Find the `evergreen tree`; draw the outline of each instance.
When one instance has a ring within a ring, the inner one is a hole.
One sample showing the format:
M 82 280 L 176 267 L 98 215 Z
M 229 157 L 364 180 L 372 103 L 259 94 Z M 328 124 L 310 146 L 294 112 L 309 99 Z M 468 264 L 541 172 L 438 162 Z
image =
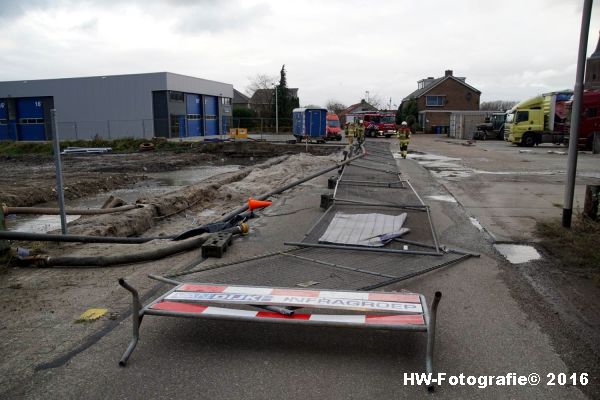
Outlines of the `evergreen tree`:
M 255 128 L 258 120 L 256 111 L 251 109 L 238 107 L 234 107 L 232 111 L 232 128 Z
M 299 99 L 291 95 L 289 90 L 287 86 L 287 80 L 285 68 L 285 65 L 283 65 L 280 72 L 280 79 L 279 83 L 276 88 L 277 92 L 277 99 L 278 113 L 280 118 L 287 119 L 291 118 L 293 109 L 299 107 Z
M 406 102 L 402 103 L 398 110 L 396 114 L 396 121 L 399 125 L 402 121 L 406 121 L 408 125 L 412 129 L 416 129 L 418 124 L 417 125 L 418 117 L 418 110 L 417 103 L 416 99 L 412 98 Z

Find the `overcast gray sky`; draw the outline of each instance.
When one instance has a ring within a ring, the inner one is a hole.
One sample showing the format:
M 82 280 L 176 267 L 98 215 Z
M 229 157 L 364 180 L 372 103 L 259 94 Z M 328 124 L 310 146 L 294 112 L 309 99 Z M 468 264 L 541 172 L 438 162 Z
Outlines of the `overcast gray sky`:
M 125 0 L 0 0 L 0 80 L 22 80 L 167 71 L 230 83 L 242 92 L 256 74 L 278 75 L 282 64 L 286 65 L 289 87 L 298 87 L 301 104 L 325 105 L 328 99 L 336 99 L 347 105 L 360 101 L 367 91 L 395 104 L 416 88 L 417 80 L 430 76 L 439 77 L 448 69 L 482 91 L 482 100 L 520 100 L 544 92 L 573 87 L 583 0 L 456 0 L 452 1 L 414 0 L 301 0 L 287 1 L 235 0 Z M 588 56 L 595 50 L 600 28 L 600 8 L 596 0 L 592 14 Z

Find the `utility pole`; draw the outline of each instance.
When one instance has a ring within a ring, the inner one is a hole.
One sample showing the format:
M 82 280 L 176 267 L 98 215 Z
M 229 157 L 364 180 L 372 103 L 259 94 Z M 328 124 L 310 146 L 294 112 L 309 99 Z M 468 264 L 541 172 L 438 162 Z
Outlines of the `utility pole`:
M 579 46 L 573 104 L 572 108 L 568 155 L 568 162 L 566 179 L 567 179 L 564 198 L 564 202 L 562 218 L 562 226 L 566 228 L 571 228 L 572 213 L 574 194 L 576 176 L 578 149 L 580 120 L 581 116 L 581 106 L 583 91 L 583 85 L 589 29 L 592 5 L 592 0 L 585 0 L 583 7 Z

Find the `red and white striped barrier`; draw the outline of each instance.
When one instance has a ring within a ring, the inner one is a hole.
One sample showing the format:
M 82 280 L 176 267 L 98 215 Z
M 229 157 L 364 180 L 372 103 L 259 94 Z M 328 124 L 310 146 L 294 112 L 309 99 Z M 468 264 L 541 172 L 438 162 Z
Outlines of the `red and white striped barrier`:
M 164 297 L 165 300 L 195 303 L 243 304 L 250 305 L 271 305 L 287 307 L 297 307 L 335 309 L 372 312 L 379 311 L 407 314 L 422 314 L 423 310 L 419 295 L 411 293 L 405 294 L 356 292 L 340 291 L 320 291 L 296 289 L 240 286 L 203 285 L 192 284 L 183 284 L 178 286 L 169 294 Z
M 437 291 L 430 313 L 423 295 L 415 293 L 369 292 L 322 290 L 186 283 L 182 283 L 158 277 L 154 278 L 177 286 L 144 307 L 140 304 L 137 291 L 122 280 L 118 282 L 133 294 L 133 339 L 120 360 L 120 365 L 124 366 L 136 345 L 139 338 L 139 326 L 144 315 L 171 316 L 296 324 L 343 326 L 381 329 L 419 331 L 426 332 L 428 336 L 427 345 L 426 367 L 427 373 L 433 373 L 433 350 L 436 309 L 442 294 Z M 344 314 L 317 313 L 319 309 L 344 311 Z

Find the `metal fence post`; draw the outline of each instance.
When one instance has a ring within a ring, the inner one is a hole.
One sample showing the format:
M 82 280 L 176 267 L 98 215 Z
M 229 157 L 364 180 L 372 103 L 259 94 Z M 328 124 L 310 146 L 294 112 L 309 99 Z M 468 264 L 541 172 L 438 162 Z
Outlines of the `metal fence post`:
M 8 241 L 2 240 L 0 240 L 0 254 L 1 254 L 6 251 L 10 248 Z M 0 206 L 0 231 L 4 231 L 5 230 L 4 221 L 4 215 L 3 208 L 4 207 Z
M 264 126 L 264 118 L 262 118 L 260 119 L 261 123 L 261 138 L 260 136 L 261 142 L 263 138 Z
M 108 133 L 108 137 L 109 141 L 111 139 L 111 135 L 110 120 L 107 120 L 107 127 Z
M 58 196 L 60 212 L 61 226 L 61 230 L 63 235 L 67 235 L 67 226 L 65 210 L 64 197 L 63 183 L 62 178 L 62 172 L 60 154 L 60 150 L 58 126 L 56 118 L 56 109 L 51 109 L 51 114 L 52 124 L 54 129 L 53 142 L 54 156 L 55 160 L 56 178 L 56 189 Z
M 77 123 L 76 121 L 72 124 L 74 125 L 75 139 L 78 140 L 78 130 Z

